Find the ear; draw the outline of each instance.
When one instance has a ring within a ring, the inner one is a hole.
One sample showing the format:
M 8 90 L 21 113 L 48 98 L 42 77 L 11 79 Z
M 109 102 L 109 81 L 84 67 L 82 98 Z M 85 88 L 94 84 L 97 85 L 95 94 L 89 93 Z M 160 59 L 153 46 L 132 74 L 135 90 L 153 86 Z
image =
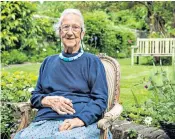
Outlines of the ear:
M 85 34 L 85 32 L 81 32 L 81 37 L 80 35 L 81 39 L 82 41 Z
M 58 35 L 61 39 L 61 29 L 59 27 L 58 33 Z

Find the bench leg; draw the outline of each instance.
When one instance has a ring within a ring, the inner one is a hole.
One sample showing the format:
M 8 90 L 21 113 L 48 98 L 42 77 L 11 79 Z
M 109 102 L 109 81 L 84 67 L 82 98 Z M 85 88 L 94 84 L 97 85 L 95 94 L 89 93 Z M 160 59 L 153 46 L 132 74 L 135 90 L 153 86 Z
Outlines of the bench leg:
M 139 56 L 137 56 L 137 64 L 139 64 Z
M 134 49 L 132 49 L 131 58 L 131 66 L 135 65 L 134 64 Z

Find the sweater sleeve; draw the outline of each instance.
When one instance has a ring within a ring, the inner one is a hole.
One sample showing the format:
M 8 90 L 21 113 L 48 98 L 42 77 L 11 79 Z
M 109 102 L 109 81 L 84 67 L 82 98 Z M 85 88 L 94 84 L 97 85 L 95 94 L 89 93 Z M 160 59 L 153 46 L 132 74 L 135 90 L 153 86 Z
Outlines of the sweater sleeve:
M 46 58 L 41 65 L 39 72 L 39 75 L 36 86 L 34 90 L 33 92 L 32 90 L 32 96 L 30 100 L 31 100 L 31 103 L 33 107 L 38 109 L 42 107 L 41 101 L 44 97 L 48 95 L 49 94 L 45 94 L 43 91 L 43 89 L 41 83 L 41 79 L 43 75 L 43 71 L 45 67 L 46 62 L 48 58 Z
M 97 59 L 91 64 L 89 72 L 89 81 L 91 89 L 91 95 L 90 93 L 91 101 L 87 103 L 87 104 L 84 108 L 77 116 L 79 118 L 83 121 L 84 121 L 85 125 L 87 126 L 93 123 L 99 119 L 107 107 L 108 94 L 108 90 L 106 77 L 105 70 L 103 65 L 99 59 Z

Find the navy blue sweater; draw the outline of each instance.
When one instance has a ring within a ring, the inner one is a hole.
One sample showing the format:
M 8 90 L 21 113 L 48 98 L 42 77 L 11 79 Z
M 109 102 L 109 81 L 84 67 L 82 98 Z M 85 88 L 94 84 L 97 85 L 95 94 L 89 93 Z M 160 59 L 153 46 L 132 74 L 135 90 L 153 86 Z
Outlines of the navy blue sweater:
M 81 57 L 75 60 L 70 62 L 66 62 L 60 59 L 58 55 L 49 56 L 45 59 L 40 68 L 39 76 L 35 90 L 32 93 L 31 102 L 33 106 L 38 109 L 37 115 L 33 121 L 47 120 L 52 119 L 61 120 L 73 118 L 77 117 L 84 121 L 86 126 L 95 122 L 100 118 L 107 106 L 108 93 L 107 84 L 104 67 L 99 58 L 92 54 L 88 53 L 84 53 Z M 76 112 L 72 115 L 66 114 L 68 115 L 60 115 L 48 107 L 42 107 L 41 100 L 46 96 L 62 96 L 71 100 L 72 100 L 73 106 Z M 63 53 L 64 56 L 68 57 L 73 56 L 77 54 L 69 54 Z

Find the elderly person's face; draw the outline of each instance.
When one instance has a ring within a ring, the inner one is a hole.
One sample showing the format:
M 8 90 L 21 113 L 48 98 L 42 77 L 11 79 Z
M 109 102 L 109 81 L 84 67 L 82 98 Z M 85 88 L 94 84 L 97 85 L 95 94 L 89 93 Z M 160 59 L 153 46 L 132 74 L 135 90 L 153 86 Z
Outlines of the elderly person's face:
M 62 42 L 64 46 L 64 51 L 70 53 L 74 53 L 78 51 L 80 47 L 80 42 L 84 35 L 84 32 L 82 32 L 81 18 L 78 15 L 74 14 L 68 14 L 66 15 L 65 15 L 62 21 L 60 31 L 60 35 Z

